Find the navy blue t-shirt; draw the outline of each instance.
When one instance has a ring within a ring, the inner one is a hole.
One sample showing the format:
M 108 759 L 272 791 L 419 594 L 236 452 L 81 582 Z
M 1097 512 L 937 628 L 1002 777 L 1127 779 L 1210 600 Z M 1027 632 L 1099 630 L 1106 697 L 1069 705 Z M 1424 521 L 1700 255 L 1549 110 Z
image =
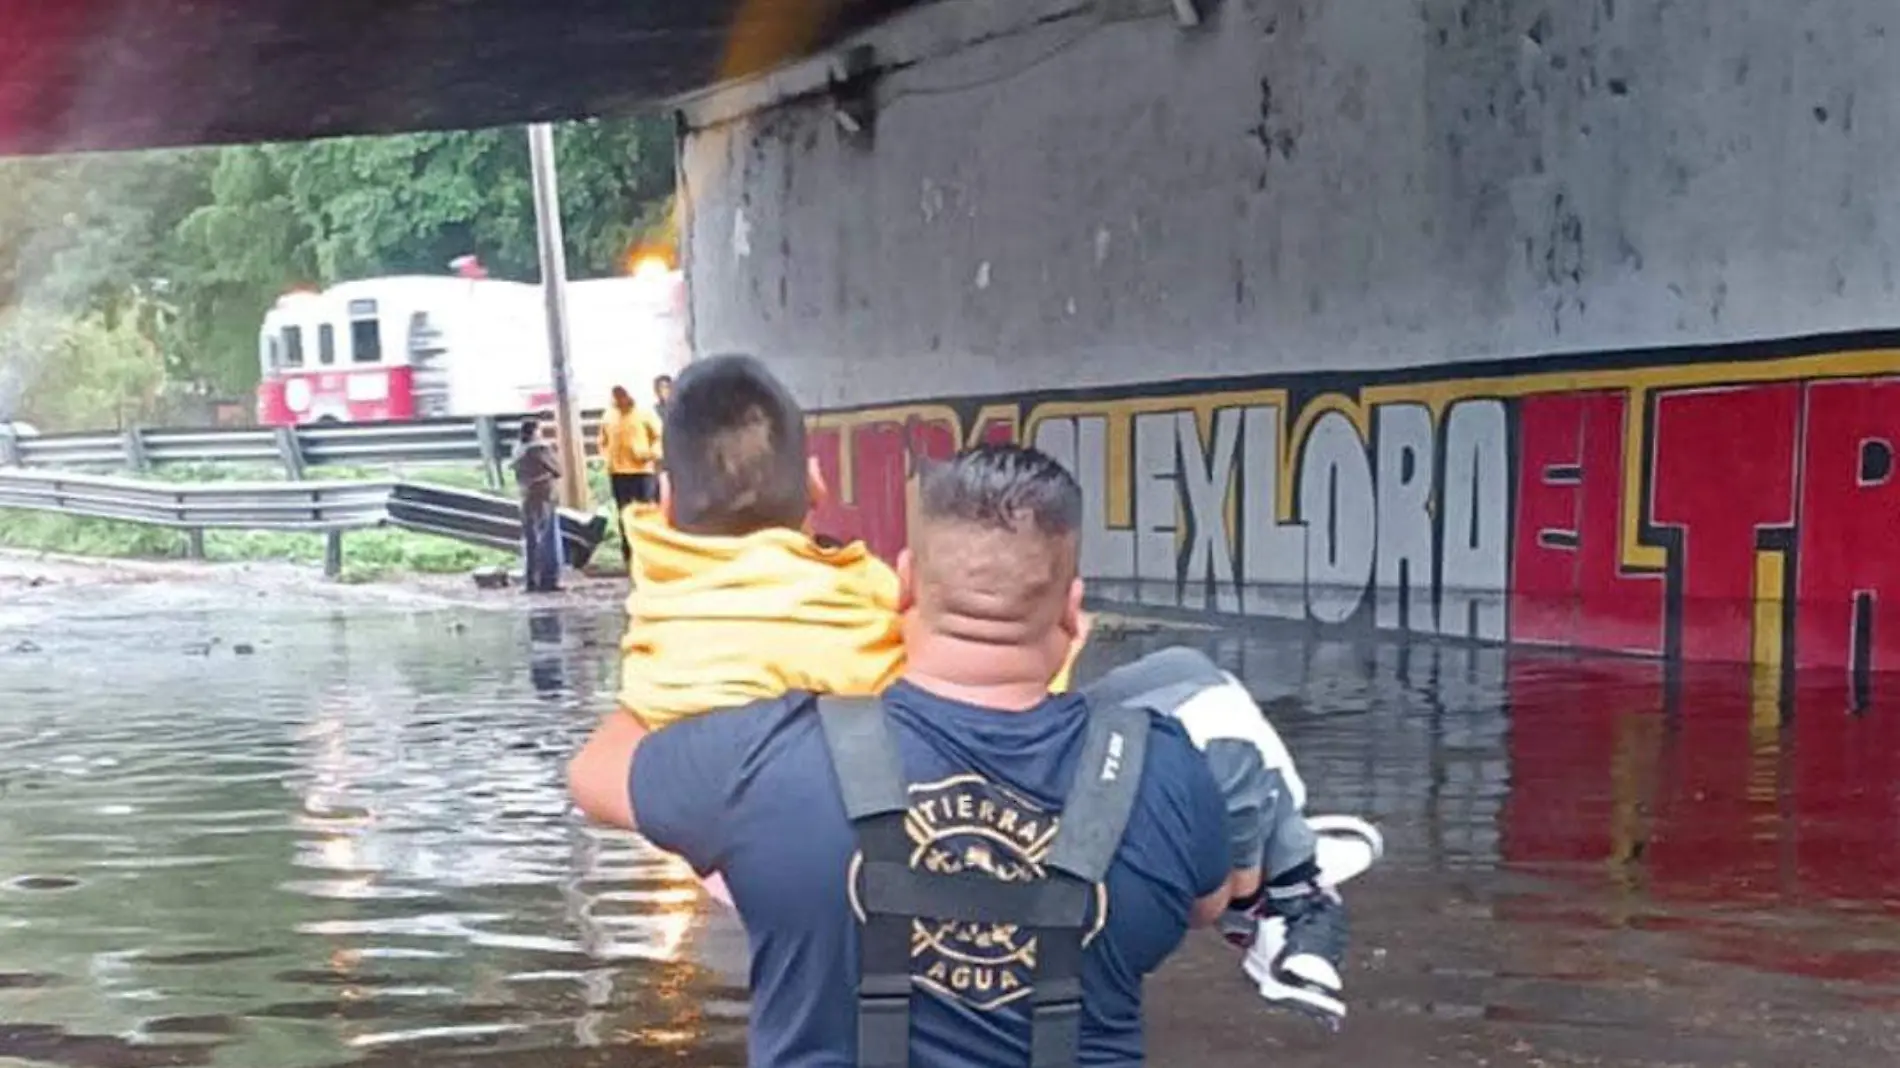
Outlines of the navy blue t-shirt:
M 647 738 L 636 754 L 629 787 L 642 834 L 704 873 L 723 873 L 751 944 L 750 1060 L 774 1068 L 851 1068 L 856 1062 L 857 923 L 848 898 L 847 873 L 856 848 L 812 698 L 799 695 L 677 722 Z M 914 863 L 929 870 L 980 870 L 1007 877 L 1040 872 L 1079 758 L 1088 712 L 1080 695 L 1058 696 L 1027 712 L 999 713 L 944 699 L 900 682 L 884 696 L 910 788 Z M 1106 912 L 1085 956 L 1082 1065 L 1136 1065 L 1143 1061 L 1141 981 L 1180 944 L 1195 900 L 1217 890 L 1229 873 L 1224 801 L 1203 759 L 1178 724 L 1156 717 L 1137 800 L 1104 886 Z M 915 1068 L 1028 1063 L 1028 977 L 1034 942 L 1013 927 L 919 922 L 913 942 L 912 1050 Z

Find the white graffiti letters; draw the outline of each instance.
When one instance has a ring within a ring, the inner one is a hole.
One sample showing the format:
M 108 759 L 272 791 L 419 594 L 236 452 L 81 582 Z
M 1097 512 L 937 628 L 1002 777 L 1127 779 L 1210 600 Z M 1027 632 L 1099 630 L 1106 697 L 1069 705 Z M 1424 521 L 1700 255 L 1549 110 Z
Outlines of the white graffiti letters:
M 1327 397 L 1298 421 L 1279 403 L 1218 404 L 1219 398 L 1189 397 L 1166 409 L 1149 401 L 1129 412 L 1104 403 L 1100 414 L 1053 414 L 1034 420 L 1033 442 L 1075 472 L 1084 494 L 1082 565 L 1087 579 L 1112 586 L 1125 583 L 1139 602 L 1333 624 L 1365 619 L 1380 628 L 1499 640 L 1504 637 L 1510 530 L 1509 423 L 1504 402 L 1486 398 L 1461 401 L 1437 412 L 1427 403 L 1406 401 L 1366 406 L 1341 397 Z
M 1373 575 L 1377 521 L 1372 473 L 1363 442 L 1351 421 L 1340 412 L 1326 412 L 1316 421 L 1306 439 L 1302 457 L 1300 483 L 1300 514 L 1308 528 L 1307 557 L 1308 606 L 1313 618 L 1324 623 L 1343 623 L 1357 614 Z
M 1510 474 L 1507 415 L 1502 401 L 1482 398 L 1453 405 L 1447 421 L 1444 487 L 1444 553 L 1440 584 L 1442 633 L 1500 641 L 1506 637 L 1505 598 L 1509 569 L 1509 522 Z

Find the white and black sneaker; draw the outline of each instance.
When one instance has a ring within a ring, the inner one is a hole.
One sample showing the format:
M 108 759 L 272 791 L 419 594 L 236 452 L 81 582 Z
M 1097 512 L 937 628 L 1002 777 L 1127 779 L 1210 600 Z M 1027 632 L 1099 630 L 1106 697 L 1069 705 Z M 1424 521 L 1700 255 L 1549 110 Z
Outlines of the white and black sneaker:
M 1335 891 L 1312 883 L 1302 887 L 1269 892 L 1242 967 L 1267 1001 L 1305 1013 L 1336 1030 L 1347 1015 L 1340 969 L 1348 944 L 1349 930 L 1343 902 Z
M 1307 1014 L 1336 1030 L 1348 1013 L 1343 998 L 1342 966 L 1349 936 L 1346 910 L 1337 888 L 1367 871 L 1383 857 L 1384 841 L 1377 828 L 1355 817 L 1321 816 L 1308 819 L 1317 840 L 1313 862 L 1276 880 L 1282 885 L 1267 887 L 1256 901 L 1243 903 L 1224 914 L 1220 930 L 1229 941 L 1247 950 L 1242 967 L 1266 1000 Z

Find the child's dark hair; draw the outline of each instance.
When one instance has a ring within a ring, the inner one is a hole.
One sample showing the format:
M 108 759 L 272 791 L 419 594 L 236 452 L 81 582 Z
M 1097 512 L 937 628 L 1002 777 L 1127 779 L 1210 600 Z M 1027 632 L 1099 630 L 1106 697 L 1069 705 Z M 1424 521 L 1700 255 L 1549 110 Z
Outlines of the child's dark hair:
M 677 378 L 667 414 L 664 467 L 668 481 L 673 524 L 686 533 L 737 537 L 773 527 L 800 529 L 810 509 L 805 429 L 802 410 L 785 386 L 755 357 L 734 354 L 713 356 L 691 363 Z

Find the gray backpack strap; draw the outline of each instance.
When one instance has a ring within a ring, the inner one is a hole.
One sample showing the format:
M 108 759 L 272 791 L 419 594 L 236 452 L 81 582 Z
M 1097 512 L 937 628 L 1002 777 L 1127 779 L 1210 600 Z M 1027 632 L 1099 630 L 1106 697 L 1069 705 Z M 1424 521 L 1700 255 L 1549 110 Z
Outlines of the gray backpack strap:
M 905 812 L 908 806 L 907 792 L 902 777 L 902 765 L 879 698 L 818 695 L 816 701 L 824 733 L 839 782 L 847 814 L 854 823 L 877 815 Z
M 1144 706 L 1120 704 L 1091 706 L 1088 732 L 1048 861 L 1049 865 L 1093 885 L 1102 881 L 1118 848 L 1139 789 L 1151 725 L 1150 714 Z
M 1044 885 L 1092 887 L 1103 881 L 1122 838 L 1139 788 L 1150 729 L 1149 713 L 1139 706 L 1091 706 L 1087 734 L 1047 864 L 1052 870 Z M 1031 999 L 1031 1068 L 1073 1068 L 1079 1062 L 1086 911 L 1067 925 L 1034 928 L 1038 949 Z
M 909 1068 L 911 960 L 912 917 L 900 908 L 881 907 L 888 875 L 908 871 L 909 842 L 904 824 L 909 802 L 899 754 L 880 698 L 817 695 L 817 707 L 841 795 L 857 839 L 861 869 L 858 893 L 863 912 L 859 935 L 857 1042 L 859 1068 Z

